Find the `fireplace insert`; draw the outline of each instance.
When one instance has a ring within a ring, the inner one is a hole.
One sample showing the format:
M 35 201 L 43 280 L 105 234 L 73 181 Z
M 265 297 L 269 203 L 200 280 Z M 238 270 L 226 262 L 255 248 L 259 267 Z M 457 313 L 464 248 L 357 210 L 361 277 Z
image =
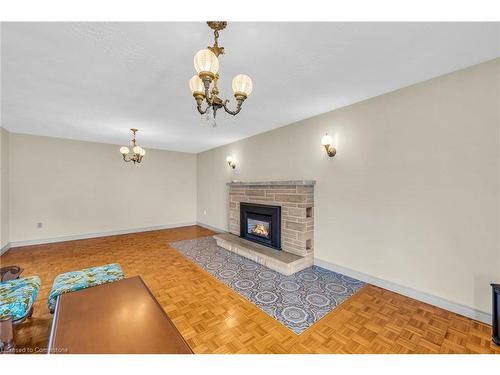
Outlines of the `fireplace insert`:
M 242 202 L 240 205 L 240 237 L 258 243 L 280 250 L 281 248 L 281 207 L 277 206 L 264 205 L 260 204 L 246 203 Z

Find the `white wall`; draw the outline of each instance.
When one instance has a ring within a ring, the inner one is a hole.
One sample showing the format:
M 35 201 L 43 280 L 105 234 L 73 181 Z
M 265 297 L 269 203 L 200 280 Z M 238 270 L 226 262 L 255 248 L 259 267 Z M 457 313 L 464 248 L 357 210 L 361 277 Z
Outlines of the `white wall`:
M 8 245 L 9 241 L 9 156 L 9 133 L 1 127 L 0 130 L 0 254 L 3 248 Z
M 227 195 L 226 182 L 232 180 L 317 179 L 315 202 L 315 255 L 318 259 L 408 287 L 485 312 L 490 312 L 490 281 L 500 281 L 500 58 L 457 72 L 196 155 L 149 149 L 143 164 L 135 166 L 123 162 L 118 152 L 119 146 L 8 133 L 2 129 L 0 135 L 1 243 L 25 241 L 194 222 L 199 222 L 227 230 Z M 327 158 L 319 140 L 327 130 L 336 140 L 338 152 L 334 159 Z M 231 170 L 224 160 L 229 153 L 237 159 L 237 170 Z M 40 230 L 35 226 L 38 222 L 44 223 Z
M 67 236 L 109 232 L 137 228 L 192 223 L 196 222 L 196 155 L 192 154 L 148 149 L 143 162 L 139 166 L 123 162 L 117 145 L 95 143 L 10 133 L 10 241 L 14 244 L 19 241 L 26 241 Z M 43 222 L 42 229 L 37 229 L 37 222 Z
M 226 182 L 233 179 L 248 180 L 311 179 L 317 180 L 315 195 L 315 258 L 411 288 L 488 313 L 492 310 L 489 282 L 500 282 L 499 195 L 500 58 L 492 61 L 387 94 L 237 142 L 198 154 L 198 220 L 210 226 L 228 229 L 228 202 Z M 321 136 L 327 131 L 336 139 L 337 156 L 330 160 L 320 144 Z M 224 161 L 229 153 L 237 159 L 237 168 L 233 172 Z

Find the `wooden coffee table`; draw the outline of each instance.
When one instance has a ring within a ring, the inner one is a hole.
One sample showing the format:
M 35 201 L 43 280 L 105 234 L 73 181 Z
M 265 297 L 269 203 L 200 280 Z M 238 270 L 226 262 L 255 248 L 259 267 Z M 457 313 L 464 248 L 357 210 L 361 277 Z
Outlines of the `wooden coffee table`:
M 48 351 L 50 353 L 99 353 L 103 354 L 134 353 L 140 354 L 153 353 L 187 354 L 193 352 L 140 277 L 137 276 L 119 281 L 64 294 L 58 297 L 53 319 Z

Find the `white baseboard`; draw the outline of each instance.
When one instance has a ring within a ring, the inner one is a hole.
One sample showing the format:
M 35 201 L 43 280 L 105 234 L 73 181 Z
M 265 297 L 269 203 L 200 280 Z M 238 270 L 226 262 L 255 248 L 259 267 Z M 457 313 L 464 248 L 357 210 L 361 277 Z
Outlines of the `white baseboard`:
M 458 303 L 452 302 L 442 298 L 404 286 L 398 284 L 390 281 L 385 280 L 337 265 L 331 263 L 326 261 L 315 258 L 314 264 L 321 267 L 365 282 L 415 299 L 453 312 L 482 322 L 488 324 L 492 325 L 492 315 Z
M 10 249 L 11 245 L 11 243 L 10 242 L 6 243 L 3 247 L 0 247 L 0 256 L 2 255 Z
M 218 233 L 226 233 L 229 231 L 222 229 L 200 222 L 197 222 L 196 225 L 206 228 Z
M 190 222 L 186 223 L 180 223 L 163 225 L 147 227 L 133 228 L 111 231 L 83 234 L 69 235 L 56 237 L 19 241 L 13 241 L 7 245 L 11 248 L 34 245 L 53 243 L 85 239 L 109 236 L 143 232 L 166 229 L 182 227 L 196 225 L 196 222 Z

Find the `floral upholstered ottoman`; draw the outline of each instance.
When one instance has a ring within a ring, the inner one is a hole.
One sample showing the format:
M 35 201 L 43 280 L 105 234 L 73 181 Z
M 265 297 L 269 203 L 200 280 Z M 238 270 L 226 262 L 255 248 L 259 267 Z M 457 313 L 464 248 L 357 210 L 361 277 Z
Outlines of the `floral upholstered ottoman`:
M 36 276 L 30 276 L 7 281 L 0 283 L 0 319 L 11 317 L 14 325 L 22 321 L 27 317 L 31 316 L 33 304 L 38 295 L 41 283 L 40 278 Z
M 56 305 L 57 297 L 62 294 L 79 290 L 103 284 L 120 280 L 124 278 L 124 274 L 119 264 L 114 263 L 111 264 L 74 271 L 58 275 L 55 279 L 48 299 L 48 307 L 50 312 L 53 313 Z

